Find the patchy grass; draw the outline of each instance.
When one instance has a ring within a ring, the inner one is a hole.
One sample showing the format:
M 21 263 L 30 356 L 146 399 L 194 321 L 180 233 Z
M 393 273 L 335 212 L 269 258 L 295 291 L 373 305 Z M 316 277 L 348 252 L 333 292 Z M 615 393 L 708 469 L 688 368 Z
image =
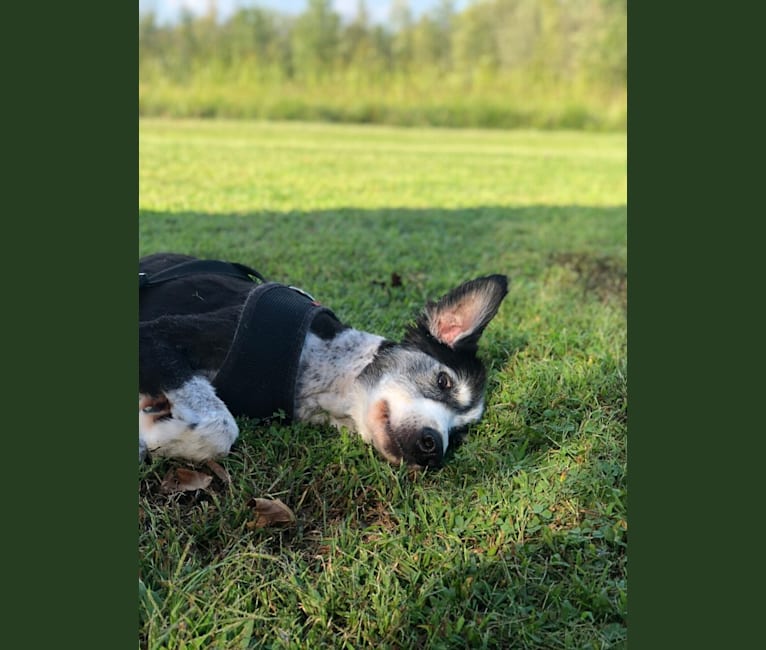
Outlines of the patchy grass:
M 246 262 L 271 278 L 304 286 L 352 325 L 395 338 L 424 302 L 466 279 L 494 271 L 508 274 L 511 292 L 483 337 L 481 353 L 490 367 L 486 414 L 441 471 L 412 475 L 405 469 L 388 465 L 354 435 L 335 429 L 241 421 L 242 436 L 232 453 L 220 461 L 233 479 L 227 486 L 217 476 L 207 490 L 167 496 L 159 491 L 162 477 L 180 462 L 156 461 L 139 467 L 139 639 L 143 648 L 465 648 L 624 648 L 627 630 L 626 299 L 625 137 L 605 134 L 413 130 L 377 127 L 143 120 L 140 133 L 140 254 L 169 250 Z M 296 524 L 285 528 L 252 529 L 251 497 L 278 497 L 296 513 Z

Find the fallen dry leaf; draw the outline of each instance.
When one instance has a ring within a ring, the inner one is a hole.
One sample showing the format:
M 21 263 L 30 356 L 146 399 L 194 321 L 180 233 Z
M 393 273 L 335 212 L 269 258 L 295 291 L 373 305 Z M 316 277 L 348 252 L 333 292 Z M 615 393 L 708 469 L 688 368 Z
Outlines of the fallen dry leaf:
M 229 474 L 225 468 L 214 460 L 209 460 L 204 464 L 210 469 L 211 469 L 222 482 L 227 485 L 231 483 L 231 478 Z
M 204 473 L 184 468 L 178 467 L 169 471 L 162 480 L 160 487 L 160 491 L 165 494 L 203 489 L 207 488 L 212 481 L 212 476 Z
M 261 528 L 277 524 L 290 523 L 295 522 L 295 514 L 281 500 L 277 499 L 272 500 L 259 498 L 253 498 L 248 502 L 248 506 L 252 507 L 256 516 L 255 519 L 247 524 L 248 528 Z

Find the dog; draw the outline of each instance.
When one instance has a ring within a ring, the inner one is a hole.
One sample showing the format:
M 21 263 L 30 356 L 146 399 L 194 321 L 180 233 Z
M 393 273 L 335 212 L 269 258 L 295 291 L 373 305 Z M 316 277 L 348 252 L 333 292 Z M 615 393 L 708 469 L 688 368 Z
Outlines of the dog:
M 465 282 L 434 302 L 429 302 L 398 343 L 348 326 L 302 290 L 270 282 L 248 266 L 172 253 L 157 253 L 139 259 L 139 461 L 150 455 L 202 462 L 227 454 L 240 433 L 235 416 L 267 418 L 276 414 L 290 420 L 344 427 L 356 432 L 390 462 L 420 468 L 441 467 L 447 451 L 470 424 L 480 421 L 484 410 L 486 368 L 477 355 L 479 339 L 509 290 L 507 276 L 495 274 Z

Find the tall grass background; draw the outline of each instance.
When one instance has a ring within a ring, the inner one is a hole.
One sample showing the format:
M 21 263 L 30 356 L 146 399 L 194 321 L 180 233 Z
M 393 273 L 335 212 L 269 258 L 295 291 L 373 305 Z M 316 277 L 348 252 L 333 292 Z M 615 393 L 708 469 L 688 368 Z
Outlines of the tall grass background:
M 484 0 L 457 11 L 452 2 L 442 1 L 416 20 L 406 1 L 393 3 L 389 22 L 381 24 L 372 23 L 365 1 L 359 3 L 355 19 L 342 20 L 328 0 L 309 0 L 303 13 L 293 16 L 255 6 L 244 6 L 225 20 L 216 13 L 214 1 L 206 15 L 183 14 L 178 24 L 160 25 L 153 13 L 142 14 L 139 25 L 139 108 L 141 116 L 244 118 L 388 124 L 410 126 L 564 129 L 618 131 L 627 128 L 627 3 L 610 0 L 574 0 L 565 4 L 539 0 Z

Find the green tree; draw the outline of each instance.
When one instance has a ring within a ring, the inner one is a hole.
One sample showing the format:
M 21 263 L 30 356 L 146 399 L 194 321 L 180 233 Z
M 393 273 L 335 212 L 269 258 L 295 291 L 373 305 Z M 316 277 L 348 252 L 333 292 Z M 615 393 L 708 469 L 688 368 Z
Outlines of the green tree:
M 414 53 L 413 30 L 413 19 L 408 0 L 393 0 L 389 14 L 389 19 L 393 32 L 391 43 L 391 54 L 392 64 L 396 70 L 405 73 L 409 72 Z
M 295 72 L 296 76 L 312 80 L 316 80 L 328 75 L 334 71 L 338 58 L 338 54 L 340 34 L 340 16 L 332 10 L 332 0 L 309 0 L 306 12 L 300 15 L 295 25 L 291 39 Z
M 457 16 L 452 31 L 452 41 L 451 48 L 453 64 L 456 70 L 460 72 L 464 81 L 471 83 L 494 77 L 497 72 L 499 59 L 498 46 L 495 37 L 496 23 L 495 18 L 496 12 L 494 4 L 486 2 L 471 4 L 463 13 Z

